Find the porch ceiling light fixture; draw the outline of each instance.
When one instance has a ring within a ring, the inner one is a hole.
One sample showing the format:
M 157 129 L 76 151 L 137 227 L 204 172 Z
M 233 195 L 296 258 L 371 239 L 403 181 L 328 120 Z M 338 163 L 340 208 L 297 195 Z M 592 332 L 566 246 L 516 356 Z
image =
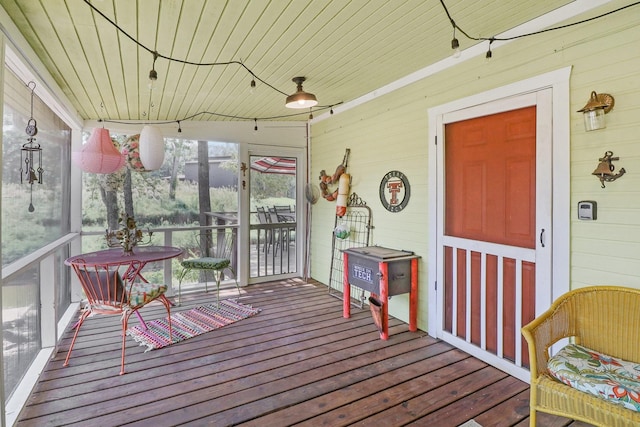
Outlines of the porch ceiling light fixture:
M 605 93 L 599 94 L 592 90 L 590 98 L 586 105 L 577 112 L 583 112 L 584 123 L 586 132 L 604 128 L 606 127 L 605 118 L 605 114 L 612 110 L 615 100 L 611 95 Z
M 315 94 L 308 93 L 303 90 L 302 83 L 307 79 L 304 77 L 295 77 L 291 80 L 297 84 L 297 90 L 295 94 L 289 95 L 286 99 L 286 108 L 292 108 L 297 109 L 310 108 L 318 104 Z
M 125 165 L 125 156 L 119 152 L 111 138 L 108 129 L 102 128 L 94 128 L 91 135 L 80 151 L 72 152 L 72 158 L 81 170 L 92 173 L 109 174 L 117 171 Z
M 620 157 L 613 157 L 613 151 L 606 151 L 604 157 L 599 158 L 599 163 L 597 167 L 592 174 L 593 175 L 597 176 L 601 183 L 601 187 L 605 189 L 605 182 L 610 182 L 614 181 L 619 178 L 626 173 L 625 169 L 621 168 L 617 174 L 612 173 L 615 169 L 614 165 L 610 162 L 614 161 L 618 161 Z
M 165 155 L 164 139 L 162 133 L 157 127 L 145 125 L 140 133 L 139 144 L 140 161 L 144 167 L 144 169 L 149 171 L 159 169 L 162 165 Z

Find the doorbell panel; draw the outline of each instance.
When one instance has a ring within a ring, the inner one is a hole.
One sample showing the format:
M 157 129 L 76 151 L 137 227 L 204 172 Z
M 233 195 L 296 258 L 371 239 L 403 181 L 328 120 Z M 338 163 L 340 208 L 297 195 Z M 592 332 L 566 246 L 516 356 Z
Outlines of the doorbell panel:
M 594 201 L 580 201 L 578 204 L 578 219 L 583 220 L 597 220 L 597 203 Z

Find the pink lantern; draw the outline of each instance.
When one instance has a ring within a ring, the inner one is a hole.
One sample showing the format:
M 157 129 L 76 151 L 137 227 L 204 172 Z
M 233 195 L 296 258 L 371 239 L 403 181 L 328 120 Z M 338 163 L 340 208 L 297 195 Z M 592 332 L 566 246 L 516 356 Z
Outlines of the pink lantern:
M 115 146 L 111 138 L 108 130 L 103 128 L 94 128 L 94 129 L 86 144 L 84 144 L 80 151 L 71 153 L 74 161 L 83 171 L 92 173 L 109 174 L 114 172 L 123 167 L 125 163 L 125 159 Z

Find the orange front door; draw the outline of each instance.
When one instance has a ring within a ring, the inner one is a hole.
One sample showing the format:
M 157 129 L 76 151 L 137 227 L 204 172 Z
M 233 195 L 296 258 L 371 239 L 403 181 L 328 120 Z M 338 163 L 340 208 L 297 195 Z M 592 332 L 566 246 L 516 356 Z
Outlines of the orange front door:
M 523 366 L 529 365 L 524 340 L 517 346 L 515 341 L 520 339 L 520 327 L 535 317 L 535 285 L 536 277 L 535 256 L 529 256 L 536 247 L 536 105 L 523 108 L 446 124 L 445 131 L 444 164 L 444 308 L 442 329 L 453 336 L 479 347 L 485 351 Z

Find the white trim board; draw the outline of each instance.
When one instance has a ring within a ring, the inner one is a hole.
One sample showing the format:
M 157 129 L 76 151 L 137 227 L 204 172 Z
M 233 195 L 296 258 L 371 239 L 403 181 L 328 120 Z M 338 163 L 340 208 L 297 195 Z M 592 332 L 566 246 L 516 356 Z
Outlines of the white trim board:
M 569 82 L 571 67 L 564 68 L 460 99 L 429 109 L 428 141 L 429 147 L 428 199 L 429 203 L 428 214 L 429 231 L 428 264 L 433 266 L 437 261 L 437 242 L 434 236 L 438 234 L 437 174 L 438 162 L 437 149 L 434 143 L 437 133 L 438 119 L 443 115 L 512 97 L 548 88 L 552 89 L 553 122 L 552 137 L 552 178 L 553 182 L 552 219 L 554 234 L 552 250 L 553 256 L 552 270 L 553 284 L 552 300 L 569 290 L 569 269 L 570 187 L 570 147 Z M 436 268 L 429 269 L 427 282 L 428 292 L 428 311 L 429 315 L 427 332 L 433 336 L 437 335 L 437 321 L 435 317 L 437 312 L 437 296 L 435 288 L 437 280 Z

